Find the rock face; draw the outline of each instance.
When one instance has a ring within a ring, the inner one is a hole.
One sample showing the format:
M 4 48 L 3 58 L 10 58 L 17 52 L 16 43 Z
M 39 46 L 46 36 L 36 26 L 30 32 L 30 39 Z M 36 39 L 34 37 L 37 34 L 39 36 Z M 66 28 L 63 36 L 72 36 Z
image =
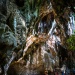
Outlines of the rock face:
M 29 1 L 30 6 L 28 8 L 30 7 L 31 8 L 26 10 L 28 11 L 27 15 L 23 13 L 23 15 L 26 15 L 26 20 L 30 18 L 31 18 L 29 22 L 31 22 L 30 25 L 32 27 L 29 31 L 31 32 L 27 32 L 27 29 L 25 19 L 21 14 L 21 10 L 20 12 L 19 7 L 25 6 L 24 5 L 24 0 L 0 0 L 0 58 L 0 74 L 2 74 L 2 70 L 3 68 L 5 73 L 5 70 L 8 74 L 9 75 L 44 75 L 44 71 L 48 71 L 53 72 L 53 68 L 57 66 L 59 66 L 59 59 L 63 59 L 67 56 L 63 56 L 64 52 L 63 52 L 65 48 L 61 49 L 62 48 L 57 45 L 65 45 L 65 39 L 66 39 L 68 35 L 67 36 L 68 26 L 67 27 L 68 20 L 68 16 L 70 12 L 70 10 L 69 9 L 67 13 L 66 8 L 64 6 L 64 11 L 61 8 L 63 8 L 63 6 L 61 2 L 59 1 L 57 4 L 56 4 L 57 0 L 55 3 L 52 2 L 54 5 L 52 8 L 52 4 L 49 1 L 49 5 L 48 2 L 49 0 L 48 1 L 42 0 L 46 2 L 41 3 L 41 0 L 37 0 L 37 1 L 35 4 L 35 1 Z M 19 50 L 21 49 L 21 54 L 20 51 L 18 53 L 17 46 L 21 45 L 22 49 L 21 47 Z M 24 50 L 23 52 L 23 43 L 25 43 L 26 41 L 26 44 Z M 16 57 L 16 59 L 15 56 L 18 56 L 20 53 L 20 59 Z M 64 13 L 60 15 L 61 11 L 58 10 L 61 10 L 63 11 Z M 33 8 L 33 4 L 35 7 L 34 11 Z M 57 6 L 58 7 L 53 7 L 56 5 L 59 5 Z M 55 14 L 55 12 L 54 10 L 55 9 L 57 10 Z M 27 33 L 29 33 L 29 36 L 27 36 Z M 15 57 L 15 63 L 13 60 Z M 64 5 L 64 1 L 61 0 L 63 3 Z M 35 27 L 36 29 L 37 27 L 37 33 L 36 31 Z M 40 6 L 39 2 L 40 3 L 42 4 Z M 59 13 L 59 17 L 57 16 Z M 38 3 L 37 6 L 36 3 L 37 3 Z M 61 50 L 62 52 L 62 53 L 60 52 Z M 60 4 L 61 6 L 59 7 Z M 25 11 L 24 7 L 23 8 Z M 36 32 L 36 37 L 35 35 Z M 67 53 L 66 50 L 65 52 Z M 58 56 L 59 53 L 59 58 Z M 38 12 L 39 10 L 39 14 Z M 8 69 L 8 73 L 7 71 Z M 2 10 L 3 9 L 5 10 Z M 70 34 L 70 31 L 69 32 Z M 63 58 L 60 58 L 61 57 Z M 5 65 L 6 64 L 8 65 Z
M 19 44 L 23 44 L 21 43 L 25 40 L 26 36 L 25 34 L 26 32 L 26 28 L 25 21 L 24 17 L 20 14 L 20 11 L 19 11 L 17 6 L 13 3 L 10 2 L 8 8 L 8 12 L 10 12 L 10 14 L 7 20 L 7 23 L 14 33 L 17 39 L 17 43 Z
M 17 6 L 15 6 L 17 5 L 8 0 L 1 0 L 0 3 L 0 57 L 1 55 L 0 62 L 0 66 L 4 67 L 5 64 L 8 63 L 8 62 L 12 56 L 12 52 L 13 53 L 15 48 L 19 45 L 23 43 L 23 40 L 24 42 L 26 37 L 25 34 L 26 28 L 25 24 L 25 20 L 24 19 L 20 13 L 20 11 L 19 11 Z
M 29 37 L 28 37 L 27 41 L 26 46 L 23 53 L 25 53 L 22 55 L 24 56 L 20 58 L 17 62 L 13 62 L 10 66 L 8 71 L 8 75 L 13 75 L 14 72 L 14 75 L 20 75 L 18 74 L 24 75 L 28 75 L 26 74 L 33 75 L 42 75 L 40 74 L 44 75 L 45 70 L 47 70 L 51 72 L 53 72 L 53 68 L 56 66 L 59 66 L 59 58 L 58 58 L 56 50 L 54 50 L 54 49 L 49 46 L 51 46 L 50 42 L 46 42 L 50 39 L 49 37 L 47 38 L 48 37 L 44 34 L 41 35 L 37 36 L 39 37 L 35 37 L 34 35 L 32 35 Z M 18 66 L 19 63 L 20 66 Z M 13 72 L 10 71 L 13 70 Z

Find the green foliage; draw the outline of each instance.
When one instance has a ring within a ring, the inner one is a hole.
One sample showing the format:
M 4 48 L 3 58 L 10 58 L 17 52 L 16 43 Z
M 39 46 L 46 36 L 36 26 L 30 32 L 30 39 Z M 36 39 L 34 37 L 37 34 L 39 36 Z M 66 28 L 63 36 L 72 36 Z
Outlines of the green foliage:
M 67 39 L 67 45 L 68 49 L 73 50 L 75 50 L 75 35 L 73 35 L 68 38 L 70 39 Z

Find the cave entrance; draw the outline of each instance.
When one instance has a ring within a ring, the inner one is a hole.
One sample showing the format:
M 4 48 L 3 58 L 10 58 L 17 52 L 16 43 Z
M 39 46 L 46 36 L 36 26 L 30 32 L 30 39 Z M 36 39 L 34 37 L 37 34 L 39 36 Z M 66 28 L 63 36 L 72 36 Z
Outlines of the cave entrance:
M 42 17 L 41 18 L 38 24 L 38 32 L 41 33 L 48 33 L 52 26 L 52 22 L 54 21 L 54 14 L 55 13 L 51 12 Z

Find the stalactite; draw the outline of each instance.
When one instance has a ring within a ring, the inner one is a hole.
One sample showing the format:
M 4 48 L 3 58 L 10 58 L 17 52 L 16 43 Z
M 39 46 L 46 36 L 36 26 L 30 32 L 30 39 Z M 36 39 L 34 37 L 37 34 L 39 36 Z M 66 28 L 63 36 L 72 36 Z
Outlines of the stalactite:
M 16 37 L 17 30 L 16 32 L 17 23 L 16 18 L 17 17 L 14 17 L 14 32 Z
M 70 23 L 72 27 L 72 34 L 74 34 L 74 28 L 75 30 L 74 21 L 74 16 L 72 11 L 71 14 L 69 15 L 71 15 L 70 19 Z
M 48 35 L 52 35 L 54 30 L 56 26 L 56 22 L 55 19 L 52 23 L 52 27 L 49 32 Z

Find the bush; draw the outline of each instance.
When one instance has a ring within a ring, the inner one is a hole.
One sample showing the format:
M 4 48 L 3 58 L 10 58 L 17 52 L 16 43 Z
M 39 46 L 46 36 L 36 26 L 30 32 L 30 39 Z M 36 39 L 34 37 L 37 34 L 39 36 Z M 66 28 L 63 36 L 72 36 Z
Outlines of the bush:
M 73 50 L 75 50 L 75 35 L 71 35 L 69 38 L 68 40 L 67 38 L 67 45 L 68 49 Z

